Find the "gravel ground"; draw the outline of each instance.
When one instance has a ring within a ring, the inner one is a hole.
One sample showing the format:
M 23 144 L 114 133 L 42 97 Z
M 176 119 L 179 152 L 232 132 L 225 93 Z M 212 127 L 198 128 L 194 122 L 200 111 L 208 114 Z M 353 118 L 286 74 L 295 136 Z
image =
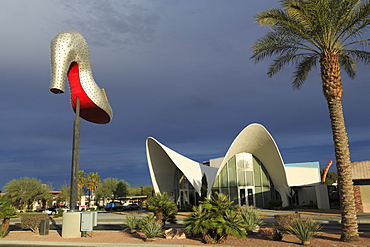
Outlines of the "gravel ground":
M 6 237 L 0 240 L 0 245 L 3 240 L 37 241 L 77 242 L 111 243 L 125 243 L 148 244 L 149 247 L 152 244 L 165 244 L 188 245 L 204 245 L 201 240 L 196 238 L 180 239 L 170 239 L 158 238 L 153 242 L 145 242 L 144 236 L 140 233 L 131 234 L 121 231 L 94 231 L 85 238 L 62 238 L 57 231 L 50 231 L 48 236 L 43 236 L 37 235 L 29 231 L 11 231 Z M 248 236 L 248 239 L 237 239 L 233 237 L 229 237 L 226 243 L 222 244 L 214 244 L 211 246 L 233 246 L 237 247 L 248 246 L 265 246 L 269 247 L 276 246 L 280 247 L 293 246 L 299 246 L 300 242 L 296 237 L 288 234 L 284 236 L 282 241 L 274 241 L 269 237 L 254 234 Z M 355 247 L 364 246 L 370 246 L 370 233 L 366 234 L 362 234 L 359 242 L 347 243 L 339 241 L 340 236 L 337 234 L 320 233 L 319 232 L 311 239 L 311 247 L 321 246 L 330 247 L 351 246 Z

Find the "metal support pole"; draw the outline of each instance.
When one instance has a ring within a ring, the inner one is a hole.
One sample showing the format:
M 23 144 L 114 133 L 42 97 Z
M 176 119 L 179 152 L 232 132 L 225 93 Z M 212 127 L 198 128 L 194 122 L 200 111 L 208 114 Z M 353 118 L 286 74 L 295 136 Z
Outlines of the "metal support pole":
M 80 145 L 80 118 L 79 120 L 80 112 L 80 101 L 79 97 L 76 97 L 76 117 L 74 121 L 73 145 L 72 150 L 72 160 L 71 179 L 71 183 L 70 204 L 70 210 L 73 211 L 78 211 L 78 204 L 77 206 L 78 198 L 78 171 L 79 167 Z

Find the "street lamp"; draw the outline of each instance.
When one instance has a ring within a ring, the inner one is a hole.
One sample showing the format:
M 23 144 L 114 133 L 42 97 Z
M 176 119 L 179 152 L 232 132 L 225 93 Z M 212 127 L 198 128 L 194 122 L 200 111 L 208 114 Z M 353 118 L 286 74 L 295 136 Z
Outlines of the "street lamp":
M 89 122 L 100 124 L 105 124 L 110 122 L 113 114 L 106 95 L 104 89 L 100 89 L 94 80 L 92 73 L 90 62 L 90 57 L 87 42 L 81 34 L 75 31 L 65 31 L 57 34 L 51 41 L 50 47 L 51 59 L 51 78 L 50 91 L 55 94 L 59 94 L 64 93 L 65 83 L 67 76 L 69 82 L 71 94 L 71 101 L 72 107 L 76 114 L 74 122 L 74 128 L 72 154 L 71 184 L 70 207 L 71 211 L 78 210 L 77 200 L 78 198 L 78 172 L 79 162 L 80 140 L 80 117 Z

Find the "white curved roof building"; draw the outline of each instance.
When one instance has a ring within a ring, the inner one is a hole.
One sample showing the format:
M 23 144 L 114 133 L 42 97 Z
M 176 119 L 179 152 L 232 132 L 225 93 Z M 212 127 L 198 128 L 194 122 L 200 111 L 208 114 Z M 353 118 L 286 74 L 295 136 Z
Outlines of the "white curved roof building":
M 147 159 L 151 178 L 155 192 L 167 192 L 175 200 L 177 204 L 196 204 L 201 193 L 202 177 L 205 174 L 208 186 L 208 196 L 217 191 L 229 195 L 229 199 L 240 205 L 253 205 L 259 207 L 267 207 L 271 200 L 281 200 L 284 206 L 289 205 L 289 199 L 290 191 L 288 183 L 286 170 L 278 148 L 274 140 L 268 131 L 260 124 L 253 123 L 249 125 L 241 131 L 232 143 L 223 158 L 214 159 L 209 162 L 209 166 L 194 161 L 172 150 L 150 136 L 146 142 L 146 147 Z

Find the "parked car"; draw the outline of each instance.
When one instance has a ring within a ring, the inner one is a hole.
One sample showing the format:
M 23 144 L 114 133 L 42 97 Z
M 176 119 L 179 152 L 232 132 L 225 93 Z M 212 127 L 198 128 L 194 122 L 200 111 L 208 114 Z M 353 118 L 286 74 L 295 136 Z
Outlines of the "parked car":
M 111 202 L 106 204 L 105 209 L 107 211 L 113 211 L 122 210 L 124 209 L 124 205 L 120 202 L 118 202 L 114 201 L 116 202 Z
M 124 209 L 125 210 L 140 210 L 141 208 L 139 205 L 135 204 L 129 204 L 125 206 Z
M 48 213 L 46 214 L 51 215 L 55 214 L 53 215 L 57 214 L 57 210 L 55 206 L 47 208 L 42 212 L 44 213 Z
M 56 205 L 58 206 L 53 206 L 45 209 L 43 212 L 43 213 L 47 213 L 49 215 L 57 214 L 59 210 L 63 210 L 65 212 L 69 210 L 70 209 L 66 206 Z

